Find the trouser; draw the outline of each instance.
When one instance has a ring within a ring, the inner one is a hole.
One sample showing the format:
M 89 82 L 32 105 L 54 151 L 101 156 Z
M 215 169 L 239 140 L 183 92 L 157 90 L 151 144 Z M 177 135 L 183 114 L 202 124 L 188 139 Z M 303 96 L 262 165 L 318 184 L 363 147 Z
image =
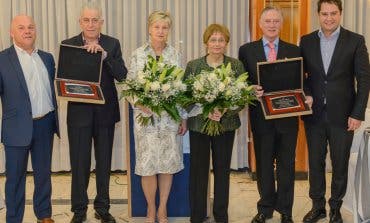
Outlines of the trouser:
M 190 220 L 194 223 L 201 223 L 207 217 L 207 196 L 210 159 L 210 150 L 212 150 L 212 160 L 214 176 L 214 192 L 213 213 L 214 217 L 217 222 L 228 222 L 229 185 L 230 167 L 235 131 L 228 131 L 216 136 L 210 136 L 194 131 L 190 131 L 190 183 L 189 187 L 190 193 L 190 209 L 191 213 Z
M 55 116 L 54 112 L 50 112 L 42 118 L 33 121 L 33 132 L 31 144 L 23 147 L 5 146 L 6 166 L 5 200 L 6 202 L 6 223 L 21 223 L 23 219 L 25 206 L 25 192 L 26 174 L 29 154 L 31 154 L 31 159 L 33 171 L 34 181 L 33 207 L 35 215 L 39 219 L 50 217 L 52 213 L 51 200 L 51 163 L 53 140 L 55 129 Z
M 332 164 L 331 196 L 329 200 L 329 204 L 332 209 L 339 209 L 342 204 L 342 200 L 346 192 L 348 175 L 348 165 L 351 146 L 353 138 L 353 131 L 347 131 L 347 127 L 339 127 L 330 125 L 327 121 L 323 120 L 316 123 L 305 123 L 306 134 L 307 138 L 309 159 L 309 182 L 310 184 L 309 195 L 313 202 L 313 208 L 325 208 L 326 201 L 325 198 L 326 183 L 325 174 L 325 165 L 327 150 L 327 146 L 329 143 L 330 151 L 330 156 Z
M 84 127 L 76 127 L 68 124 L 68 131 L 70 151 L 70 158 L 72 175 L 71 196 L 72 207 L 71 210 L 77 215 L 82 215 L 86 214 L 87 206 L 89 202 L 87 192 L 89 182 L 91 162 L 91 156 L 92 140 L 94 140 L 94 148 L 96 164 L 96 186 L 97 194 L 94 201 L 94 207 L 97 212 L 102 213 L 108 213 L 110 206 L 109 187 L 111 164 L 114 133 L 114 125 L 108 126 L 102 126 L 96 125 Z

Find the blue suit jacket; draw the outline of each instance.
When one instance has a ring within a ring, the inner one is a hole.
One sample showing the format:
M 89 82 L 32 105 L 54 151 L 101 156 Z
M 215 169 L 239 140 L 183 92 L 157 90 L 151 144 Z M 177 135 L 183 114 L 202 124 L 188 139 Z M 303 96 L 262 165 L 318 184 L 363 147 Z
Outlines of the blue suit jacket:
M 26 82 L 17 54 L 13 45 L 0 53 L 0 93 L 2 105 L 2 119 L 1 140 L 4 145 L 9 146 L 25 146 L 30 145 L 32 137 L 33 131 L 32 109 Z M 48 72 L 51 88 L 51 92 L 53 96 L 53 102 L 55 109 L 55 114 L 57 114 L 57 107 L 53 82 L 55 73 L 55 64 L 52 54 L 39 50 L 38 51 L 39 55 L 46 67 Z M 57 129 L 57 125 L 55 125 L 55 133 Z

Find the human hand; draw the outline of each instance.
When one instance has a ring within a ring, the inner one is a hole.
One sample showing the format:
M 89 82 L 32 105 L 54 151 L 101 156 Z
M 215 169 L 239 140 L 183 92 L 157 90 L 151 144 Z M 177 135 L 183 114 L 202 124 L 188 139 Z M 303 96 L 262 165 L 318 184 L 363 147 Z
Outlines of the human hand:
M 361 126 L 362 121 L 360 120 L 359 120 L 349 117 L 348 120 L 348 129 L 346 130 L 351 131 L 353 131 L 357 129 Z
M 178 134 L 182 136 L 186 134 L 185 133 L 187 132 L 187 120 L 185 119 L 183 119 L 180 124 L 178 130 Z
M 313 101 L 313 97 L 311 96 L 305 96 L 305 102 L 311 109 L 312 107 Z
M 208 114 L 208 118 L 215 121 L 220 121 L 221 118 L 223 114 L 224 113 L 220 112 L 217 108 L 213 110 L 214 111 Z
M 103 54 L 105 53 L 106 55 L 106 51 L 97 43 L 90 43 L 84 46 L 84 47 L 87 51 L 88 52 L 93 53 L 97 53 L 99 51 L 103 52 Z
M 135 107 L 139 108 L 142 112 L 149 116 L 150 116 L 154 113 L 151 111 L 152 110 L 142 105 L 135 105 Z
M 263 95 L 264 91 L 262 87 L 263 86 L 257 85 L 252 85 L 255 93 L 255 95 L 258 99 L 259 98 Z

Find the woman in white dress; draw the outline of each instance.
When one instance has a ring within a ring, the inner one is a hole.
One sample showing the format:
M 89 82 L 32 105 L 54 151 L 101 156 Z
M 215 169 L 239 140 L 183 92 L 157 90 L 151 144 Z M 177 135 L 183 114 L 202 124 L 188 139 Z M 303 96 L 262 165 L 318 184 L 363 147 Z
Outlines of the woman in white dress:
M 186 130 L 186 119 L 179 124 L 172 120 L 167 114 L 163 114 L 160 118 L 153 114 L 154 120 L 153 125 L 142 126 L 135 120 L 134 127 L 136 163 L 135 170 L 135 174 L 142 176 L 141 180 L 142 186 L 147 203 L 147 215 L 146 222 L 155 222 L 156 216 L 159 223 L 164 223 L 168 222 L 167 215 L 167 202 L 172 183 L 173 174 L 178 172 L 184 168 L 182 150 L 181 146 L 182 142 L 181 135 L 185 134 Z M 181 60 L 178 51 L 173 47 L 167 44 L 167 38 L 170 31 L 172 21 L 168 13 L 161 11 L 155 11 L 149 15 L 148 21 L 149 41 L 134 51 L 131 57 L 131 61 L 128 78 L 135 78 L 138 72 L 142 71 L 147 60 L 147 56 L 151 55 L 155 58 L 163 57 L 163 63 L 180 66 Z M 134 117 L 141 113 L 148 115 L 153 115 L 149 108 L 137 104 L 134 106 Z M 159 188 L 160 200 L 157 212 L 156 211 L 155 196 L 157 188 Z

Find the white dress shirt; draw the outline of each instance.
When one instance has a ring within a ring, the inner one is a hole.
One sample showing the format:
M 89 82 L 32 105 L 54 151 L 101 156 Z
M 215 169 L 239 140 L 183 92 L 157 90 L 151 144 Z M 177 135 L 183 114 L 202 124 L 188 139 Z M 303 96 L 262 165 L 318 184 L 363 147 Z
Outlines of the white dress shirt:
M 41 117 L 54 110 L 55 109 L 52 102 L 52 96 L 49 75 L 44 63 L 38 54 L 38 50 L 34 49 L 32 53 L 30 54 L 15 44 L 14 45 L 24 75 L 30 99 L 32 108 L 32 117 L 37 118 Z

